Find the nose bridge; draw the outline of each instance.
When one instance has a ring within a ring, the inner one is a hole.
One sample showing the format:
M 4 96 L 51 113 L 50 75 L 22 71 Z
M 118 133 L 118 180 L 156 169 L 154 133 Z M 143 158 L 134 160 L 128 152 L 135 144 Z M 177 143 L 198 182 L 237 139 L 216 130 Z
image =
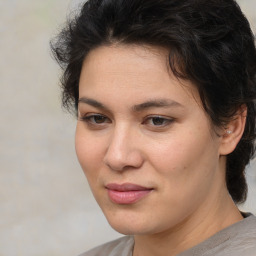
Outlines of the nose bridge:
M 142 157 L 137 141 L 136 131 L 132 127 L 125 123 L 116 125 L 113 129 L 112 134 L 110 137 L 109 143 L 106 154 L 105 153 L 104 161 L 110 168 L 114 170 L 121 171 L 126 167 L 131 167 L 137 168 L 141 165 L 143 161 Z

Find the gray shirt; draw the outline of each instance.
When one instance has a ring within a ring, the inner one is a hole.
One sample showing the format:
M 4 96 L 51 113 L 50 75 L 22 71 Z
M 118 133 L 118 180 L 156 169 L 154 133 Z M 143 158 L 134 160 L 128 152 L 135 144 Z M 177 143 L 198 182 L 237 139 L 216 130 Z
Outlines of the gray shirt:
M 250 214 L 246 214 L 247 217 L 240 221 L 220 231 L 208 239 L 202 242 L 194 247 L 179 254 L 178 256 L 245 256 L 256 256 L 256 217 Z M 80 255 L 81 256 L 132 256 L 132 253 L 134 244 L 134 240 L 132 236 L 126 236 L 105 244 L 104 244 L 93 249 L 87 252 Z

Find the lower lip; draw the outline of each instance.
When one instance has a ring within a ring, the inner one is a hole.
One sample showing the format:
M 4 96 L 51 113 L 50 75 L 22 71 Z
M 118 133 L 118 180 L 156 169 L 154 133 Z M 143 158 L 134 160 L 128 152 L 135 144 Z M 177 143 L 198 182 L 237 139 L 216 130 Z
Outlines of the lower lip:
M 136 203 L 150 193 L 153 190 L 145 190 L 127 191 L 120 191 L 112 190 L 108 189 L 108 193 L 109 197 L 114 203 L 121 204 L 127 204 L 125 205 Z

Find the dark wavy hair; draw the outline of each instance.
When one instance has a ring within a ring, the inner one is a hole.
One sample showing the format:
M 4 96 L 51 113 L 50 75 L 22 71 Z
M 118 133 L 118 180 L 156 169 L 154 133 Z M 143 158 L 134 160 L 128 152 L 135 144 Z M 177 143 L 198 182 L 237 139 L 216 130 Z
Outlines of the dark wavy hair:
M 115 43 L 128 44 L 142 44 L 165 47 L 169 52 L 169 66 L 176 77 L 193 81 L 197 87 L 205 110 L 215 126 L 222 126 L 228 123 L 233 118 L 240 107 L 246 105 L 248 111 L 245 130 L 241 139 L 235 150 L 227 156 L 226 177 L 226 183 L 230 194 L 236 203 L 244 202 L 247 195 L 247 186 L 245 176 L 245 168 L 254 154 L 255 148 L 254 144 L 255 136 L 255 120 L 256 108 L 255 104 L 256 92 L 256 53 L 254 37 L 248 22 L 235 1 L 231 0 L 90 0 L 85 2 L 76 16 L 69 20 L 63 29 L 51 42 L 51 48 L 55 58 L 64 70 L 61 80 L 63 106 L 70 110 L 77 112 L 79 79 L 83 61 L 91 50 L 103 45 L 110 45 Z

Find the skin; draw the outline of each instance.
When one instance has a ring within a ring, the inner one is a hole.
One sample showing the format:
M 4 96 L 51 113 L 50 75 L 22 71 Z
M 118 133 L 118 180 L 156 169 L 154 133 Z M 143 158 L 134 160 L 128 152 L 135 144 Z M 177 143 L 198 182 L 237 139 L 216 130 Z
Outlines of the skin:
M 241 215 L 228 193 L 225 183 L 225 174 L 226 154 L 232 152 L 241 137 L 244 127 L 244 118 L 240 115 L 227 126 L 233 132 L 227 135 L 224 129 L 218 128 L 213 129 L 211 122 L 202 107 L 196 87 L 189 81 L 178 81 L 167 68 L 168 53 L 165 49 L 154 47 L 122 44 L 110 46 L 102 46 L 90 52 L 84 61 L 80 79 L 79 88 L 78 120 L 76 134 L 76 150 L 79 161 L 86 176 L 95 198 L 111 226 L 119 232 L 125 234 L 133 234 L 135 239 L 134 256 L 150 255 L 175 255 L 199 243 L 224 228 L 242 219 Z M 127 205 L 115 203 L 110 200 L 106 187 L 110 183 L 131 183 L 153 189 L 147 195 L 137 202 Z M 150 100 L 151 104 L 142 104 Z

